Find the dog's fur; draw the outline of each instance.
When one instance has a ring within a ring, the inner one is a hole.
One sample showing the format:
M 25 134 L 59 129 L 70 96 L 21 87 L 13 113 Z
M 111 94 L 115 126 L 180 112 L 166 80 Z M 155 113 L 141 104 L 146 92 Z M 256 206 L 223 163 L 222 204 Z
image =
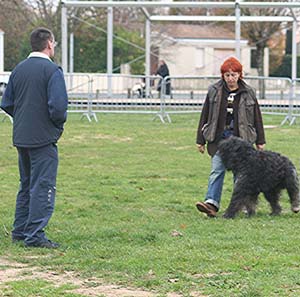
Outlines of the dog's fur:
M 280 193 L 282 189 L 287 189 L 291 205 L 291 210 L 296 213 L 300 210 L 299 205 L 299 181 L 297 175 L 296 169 L 292 162 L 286 157 L 274 152 L 268 151 L 258 151 L 249 143 L 237 137 L 231 137 L 220 142 L 218 148 L 218 152 L 227 170 L 231 170 L 235 177 L 234 189 L 230 203 L 223 217 L 228 218 L 234 218 L 237 213 L 243 209 L 246 208 L 249 217 L 255 214 L 256 207 L 258 200 L 258 195 L 262 192 L 269 203 L 272 210 L 271 215 L 277 215 L 281 213 L 281 207 L 279 203 Z

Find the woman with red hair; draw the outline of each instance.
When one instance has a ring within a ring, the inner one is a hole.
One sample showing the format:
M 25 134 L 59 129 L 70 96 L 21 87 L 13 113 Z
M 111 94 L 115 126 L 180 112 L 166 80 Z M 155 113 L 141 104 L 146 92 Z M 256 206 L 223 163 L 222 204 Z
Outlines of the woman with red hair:
M 221 159 L 217 151 L 218 142 L 233 135 L 239 137 L 256 145 L 257 149 L 261 150 L 264 148 L 265 140 L 262 118 L 254 89 L 247 84 L 243 79 L 243 68 L 240 62 L 234 57 L 230 57 L 224 61 L 220 68 L 221 78 L 218 82 L 209 87 L 200 118 L 197 135 L 197 146 L 200 153 L 204 153 L 206 144 L 207 143 L 208 154 L 212 157 L 211 168 L 208 185 L 208 190 L 204 202 L 197 202 L 196 206 L 199 211 L 204 213 L 210 217 L 215 217 L 220 207 L 221 196 L 225 173 L 225 168 Z

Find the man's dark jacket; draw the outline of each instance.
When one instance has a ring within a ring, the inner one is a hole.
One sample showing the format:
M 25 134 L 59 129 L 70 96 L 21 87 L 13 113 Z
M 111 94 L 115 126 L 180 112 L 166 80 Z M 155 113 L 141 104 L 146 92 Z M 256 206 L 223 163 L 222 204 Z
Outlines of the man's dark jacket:
M 58 66 L 49 59 L 38 57 L 30 57 L 18 64 L 12 72 L 0 106 L 3 110 L 13 117 L 13 144 L 18 147 L 40 147 L 48 144 L 57 142 L 63 131 L 63 125 L 66 120 L 68 99 L 65 83 L 62 71 Z

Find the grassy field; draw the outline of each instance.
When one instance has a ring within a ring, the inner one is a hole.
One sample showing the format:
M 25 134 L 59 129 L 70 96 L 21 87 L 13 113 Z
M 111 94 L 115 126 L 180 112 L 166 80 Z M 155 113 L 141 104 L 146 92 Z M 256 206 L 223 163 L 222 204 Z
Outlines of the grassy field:
M 10 234 L 18 185 L 17 153 L 11 142 L 11 125 L 8 121 L 0 122 L 0 181 L 1 185 L 0 232 L 0 258 L 30 266 L 43 271 L 53 271 L 59 276 L 67 272 L 74 273 L 84 280 L 93 278 L 122 287 L 138 288 L 146 292 L 151 292 L 157 296 L 300 296 L 300 237 L 299 233 L 300 217 L 291 213 L 286 192 L 282 195 L 283 214 L 278 217 L 269 217 L 269 208 L 264 199 L 260 199 L 257 216 L 248 220 L 242 214 L 234 220 L 225 220 L 221 217 L 230 199 L 232 187 L 232 174 L 228 173 L 225 181 L 221 210 L 217 219 L 209 219 L 195 209 L 195 203 L 204 198 L 210 166 L 210 158 L 197 152 L 195 138 L 199 115 L 172 115 L 173 124 L 163 124 L 143 115 L 99 115 L 99 123 L 89 123 L 78 115 L 70 115 L 63 136 L 59 143 L 60 161 L 55 212 L 46 231 L 50 239 L 62 243 L 59 250 L 29 249 L 11 243 Z M 42 278 L 1 280 L 8 266 L 0 261 L 0 296 L 24 297 L 31 296 L 51 297 L 56 296 L 86 296 L 72 291 L 77 285 L 55 284 Z M 300 140 L 299 125 L 287 126 L 266 129 L 267 149 L 278 151 L 291 159 L 299 171 L 300 167 L 299 154 Z M 265 125 L 280 125 L 281 118 L 268 116 L 264 118 Z M 106 296 L 100 292 L 89 296 Z

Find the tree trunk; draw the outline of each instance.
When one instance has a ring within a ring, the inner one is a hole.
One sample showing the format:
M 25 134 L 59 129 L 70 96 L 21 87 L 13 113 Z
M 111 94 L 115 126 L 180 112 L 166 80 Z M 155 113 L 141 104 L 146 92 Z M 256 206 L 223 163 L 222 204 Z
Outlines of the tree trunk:
M 258 69 L 257 67 L 258 75 L 258 76 L 263 77 L 264 77 L 264 45 L 258 43 L 257 46 L 257 61 Z M 262 79 L 260 79 L 259 82 L 259 99 L 265 99 L 265 81 Z

